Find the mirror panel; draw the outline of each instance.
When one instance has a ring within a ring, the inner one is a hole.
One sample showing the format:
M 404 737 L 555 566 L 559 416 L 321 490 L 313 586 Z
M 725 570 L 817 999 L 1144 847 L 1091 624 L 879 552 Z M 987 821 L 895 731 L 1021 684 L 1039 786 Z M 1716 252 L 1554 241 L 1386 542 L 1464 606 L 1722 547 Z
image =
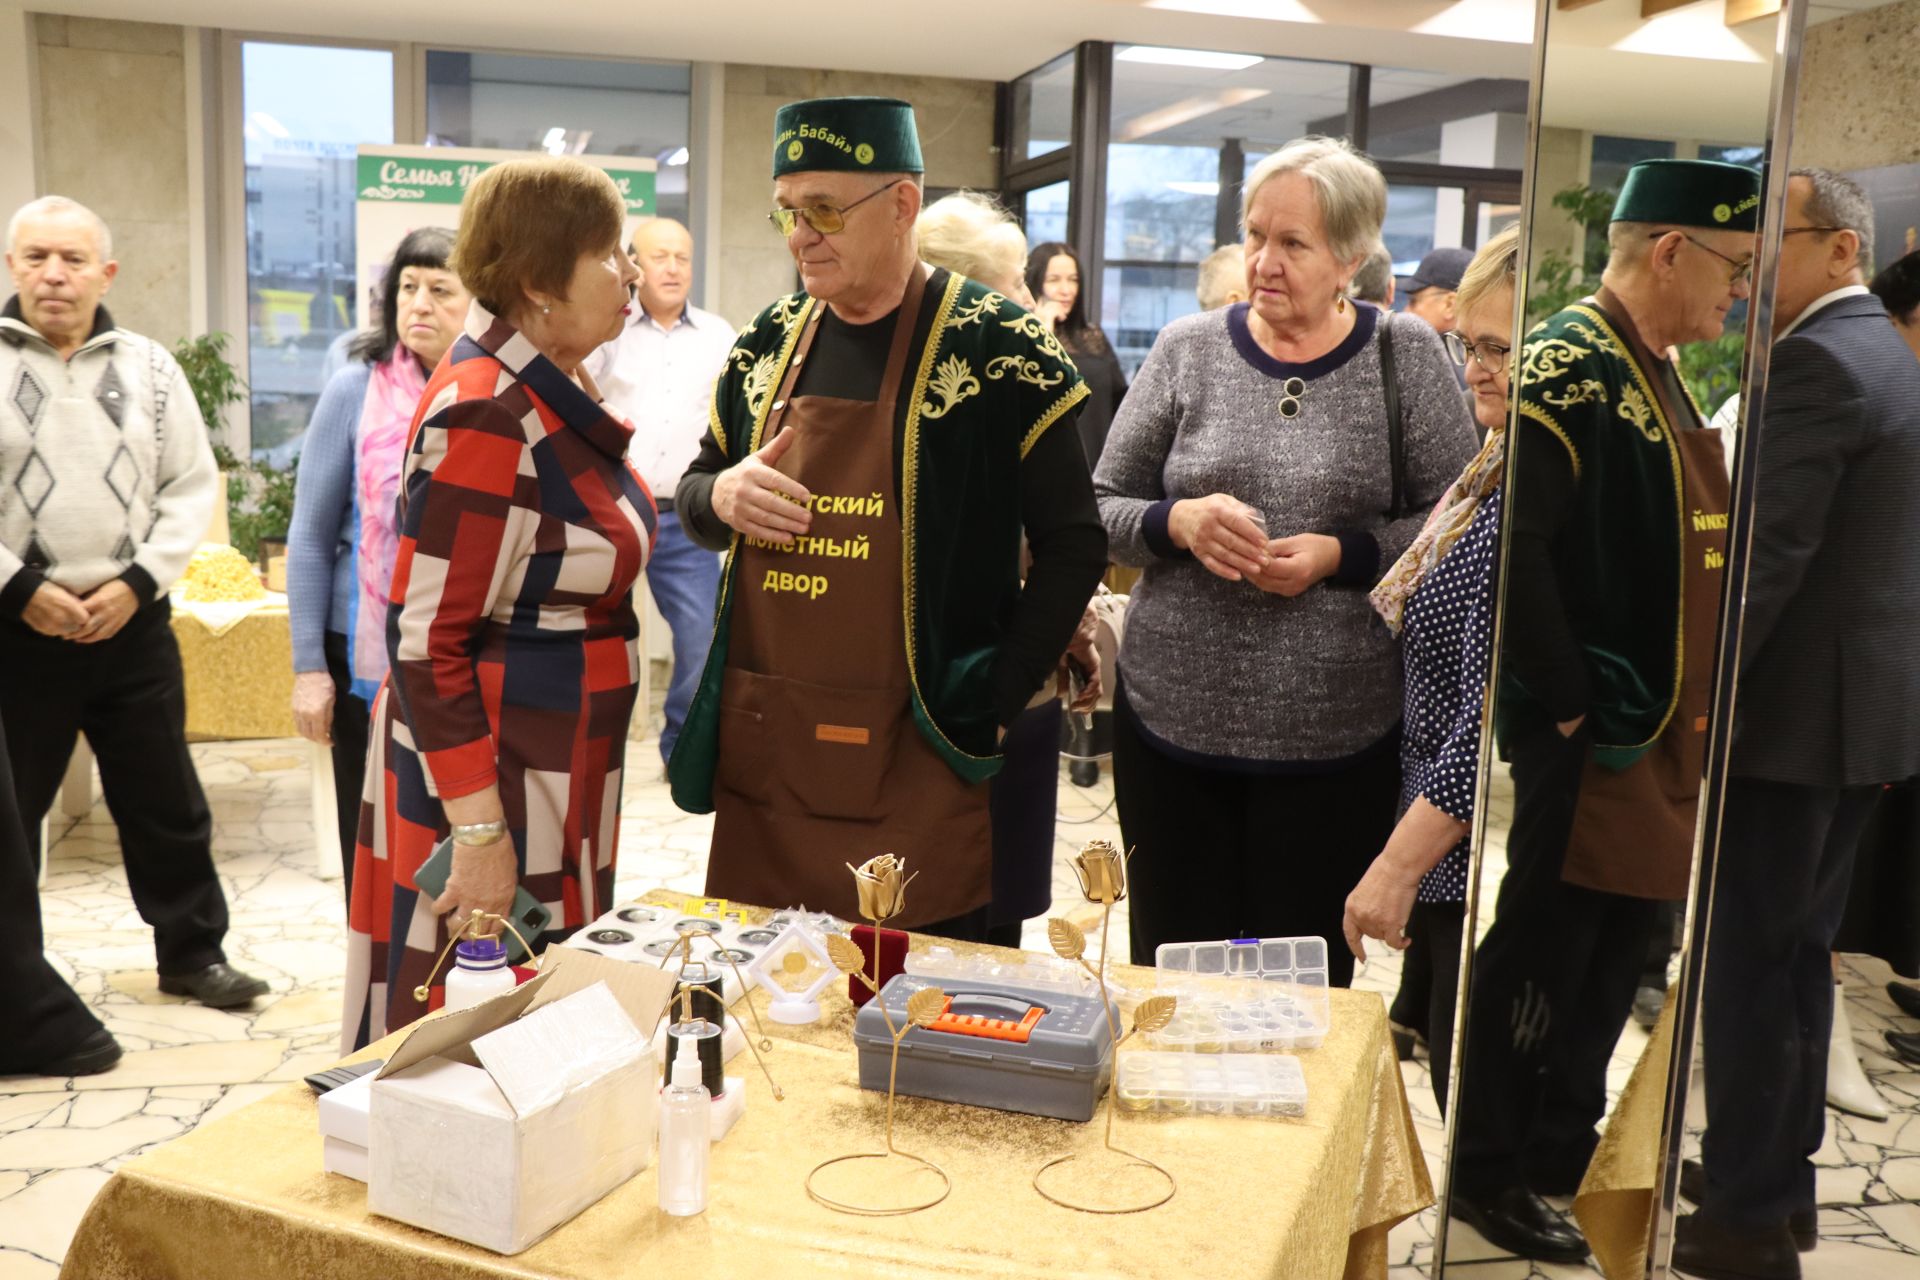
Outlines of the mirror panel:
M 1514 360 L 1494 683 L 1465 923 L 1440 1271 L 1515 1258 L 1581 1268 L 1590 1243 L 1609 1274 L 1641 1274 L 1650 1213 L 1612 1215 L 1586 1240 L 1567 1211 L 1577 1189 L 1635 1190 L 1650 1211 L 1667 1059 L 1635 1014 L 1656 1014 L 1676 964 L 1695 853 L 1696 802 L 1707 743 L 1730 496 L 1727 457 L 1709 418 L 1737 390 L 1750 341 L 1747 287 L 1733 279 L 1758 246 L 1736 227 L 1621 240 L 1622 266 L 1607 275 L 1610 213 L 1629 168 L 1644 159 L 1713 160 L 1757 170 L 1767 141 L 1778 25 L 1773 18 L 1729 27 L 1721 5 L 1694 5 L 1643 20 L 1638 3 L 1546 8 L 1537 73 L 1518 332 L 1533 334 Z M 1641 1061 L 1652 1062 L 1650 1126 L 1620 1139 L 1591 1171 L 1606 1119 Z M 1761 204 L 1755 198 L 1727 197 L 1737 225 Z

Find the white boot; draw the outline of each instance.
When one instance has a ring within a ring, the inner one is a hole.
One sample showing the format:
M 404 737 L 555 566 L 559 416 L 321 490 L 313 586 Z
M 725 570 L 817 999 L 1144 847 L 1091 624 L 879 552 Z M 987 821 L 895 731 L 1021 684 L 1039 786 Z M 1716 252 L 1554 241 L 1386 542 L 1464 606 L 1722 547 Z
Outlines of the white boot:
M 1826 1097 L 1827 1104 L 1848 1114 L 1876 1121 L 1887 1120 L 1889 1113 L 1887 1104 L 1870 1083 L 1861 1065 L 1852 1036 L 1845 1000 L 1844 987 L 1836 983 L 1829 1050 Z

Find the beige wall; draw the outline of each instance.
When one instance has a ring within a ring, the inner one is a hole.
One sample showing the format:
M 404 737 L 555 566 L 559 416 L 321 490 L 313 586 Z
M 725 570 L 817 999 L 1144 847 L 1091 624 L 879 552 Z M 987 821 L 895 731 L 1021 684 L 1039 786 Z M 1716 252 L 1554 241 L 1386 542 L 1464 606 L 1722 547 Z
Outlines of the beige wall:
M 1805 39 L 1792 151 L 1794 165 L 1850 170 L 1920 161 L 1920 129 L 1914 128 L 1914 107 L 1920 92 L 1920 0 L 1909 1 L 1859 13 L 1811 28 Z
M 107 303 L 118 324 L 170 343 L 186 333 L 189 323 L 189 232 L 184 32 L 177 26 L 40 15 L 34 16 L 40 104 L 40 192 L 65 195 L 91 207 L 110 224 L 120 271 Z
M 993 189 L 997 184 L 997 157 L 994 151 L 994 84 L 987 81 L 895 76 L 730 64 L 725 69 L 722 173 L 718 220 L 722 251 L 717 310 L 734 324 L 744 324 L 776 298 L 795 289 L 794 268 L 783 241 L 768 223 L 765 214 L 770 207 L 773 118 L 782 104 L 811 97 L 855 94 L 897 97 L 915 104 L 929 186 Z

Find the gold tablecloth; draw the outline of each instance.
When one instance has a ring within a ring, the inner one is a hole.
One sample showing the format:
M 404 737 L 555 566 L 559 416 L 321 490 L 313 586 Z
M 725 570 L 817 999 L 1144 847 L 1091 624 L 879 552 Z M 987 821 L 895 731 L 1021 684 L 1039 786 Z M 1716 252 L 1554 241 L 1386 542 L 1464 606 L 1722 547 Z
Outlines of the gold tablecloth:
M 285 604 L 262 606 L 219 634 L 176 603 L 170 622 L 179 646 L 185 678 L 187 737 L 192 740 L 293 737 L 296 732 L 291 712 L 292 670 L 289 618 Z
M 1333 991 L 1331 1032 L 1321 1048 L 1301 1055 L 1310 1095 L 1304 1120 L 1123 1114 L 1115 1141 L 1161 1162 L 1179 1178 L 1179 1195 L 1161 1210 L 1123 1216 L 1089 1216 L 1046 1203 L 1029 1187 L 1032 1173 L 1054 1155 L 1099 1148 L 1104 1128 L 902 1097 L 897 1107 L 896 1145 L 939 1161 L 954 1179 L 951 1197 L 933 1209 L 901 1218 L 862 1218 L 833 1213 L 808 1199 L 806 1172 L 826 1156 L 879 1147 L 885 1095 L 859 1090 L 845 988 L 837 989 L 815 1027 L 766 1026 L 776 1045 L 768 1061 L 787 1098 L 777 1103 L 746 1053 L 728 1067 L 747 1084 L 747 1113 L 714 1151 L 708 1212 L 681 1220 L 660 1213 L 652 1167 L 522 1254 L 507 1258 L 368 1214 L 363 1184 L 323 1173 L 314 1099 L 302 1085 L 291 1086 L 120 1168 L 90 1206 L 66 1258 L 62 1280 L 255 1280 L 269 1276 L 417 1280 L 486 1277 L 608 1278 L 676 1274 L 705 1280 L 957 1276 L 1090 1280 L 1115 1277 L 1384 1278 L 1388 1229 L 1433 1201 L 1378 994 Z M 1128 986 L 1150 985 L 1148 971 L 1116 971 Z
M 1574 1202 L 1573 1213 L 1603 1274 L 1611 1280 L 1634 1280 L 1643 1275 L 1659 1177 L 1662 1129 L 1669 1081 L 1675 1006 L 1680 996 L 1677 985 L 1670 990 L 1648 1042 L 1604 1128 L 1601 1140 Z

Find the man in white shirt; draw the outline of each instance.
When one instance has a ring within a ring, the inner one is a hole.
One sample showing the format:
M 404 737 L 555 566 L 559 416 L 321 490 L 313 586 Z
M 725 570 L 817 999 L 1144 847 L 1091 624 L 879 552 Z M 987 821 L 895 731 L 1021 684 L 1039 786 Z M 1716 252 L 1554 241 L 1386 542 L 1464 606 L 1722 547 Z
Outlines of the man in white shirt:
M 715 384 L 732 348 L 736 330 L 719 316 L 692 306 L 687 301 L 692 275 L 693 240 L 684 225 L 665 217 L 640 223 L 629 251 L 645 275 L 637 294 L 641 304 L 620 336 L 590 357 L 586 365 L 611 409 L 634 425 L 630 458 L 652 491 L 659 508 L 658 538 L 646 570 L 649 589 L 673 636 L 673 670 L 659 745 L 663 761 L 670 757 L 701 671 L 711 638 L 719 575 L 719 558 L 687 538 L 671 505 L 682 473 L 695 458 L 708 423 Z

